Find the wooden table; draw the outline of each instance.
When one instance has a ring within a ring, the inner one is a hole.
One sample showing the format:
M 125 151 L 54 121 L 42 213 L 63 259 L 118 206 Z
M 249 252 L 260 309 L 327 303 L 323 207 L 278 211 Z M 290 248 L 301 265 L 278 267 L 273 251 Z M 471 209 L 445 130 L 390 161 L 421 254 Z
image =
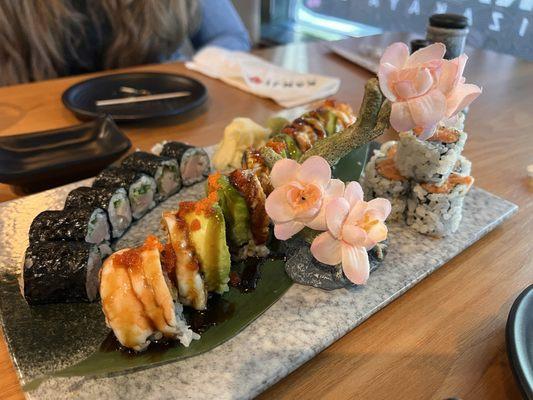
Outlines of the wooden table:
M 455 396 L 467 399 L 500 399 L 521 397 L 507 361 L 504 331 L 510 306 L 519 293 L 533 280 L 532 234 L 533 218 L 533 186 L 526 176 L 526 165 L 533 163 L 533 116 L 530 97 L 533 92 L 533 64 L 508 56 L 485 51 L 471 51 L 466 73 L 469 81 L 482 85 L 485 92 L 471 107 L 466 126 L 470 135 L 464 154 L 473 161 L 473 172 L 477 185 L 518 204 L 519 213 L 402 296 L 263 394 L 260 398 L 303 398 L 442 399 Z M 135 68 L 141 70 L 184 73 L 202 81 L 209 89 L 209 100 L 203 109 L 186 118 L 149 124 L 122 126 L 136 148 L 148 149 L 155 143 L 164 139 L 185 140 L 197 145 L 213 144 L 221 138 L 224 127 L 236 116 L 247 116 L 261 123 L 272 113 L 280 109 L 273 102 L 255 97 L 185 69 L 181 63 Z M 70 126 L 79 121 L 61 105 L 60 97 L 64 89 L 87 76 L 0 88 L 0 136 Z M 349 102 L 357 108 L 361 102 L 363 85 L 372 74 L 329 53 L 323 42 L 283 46 L 259 52 L 262 56 L 286 67 L 341 77 L 342 85 L 336 98 Z M 0 348 L 0 393 L 2 398 L 19 399 L 23 396 L 3 339 Z M 368 42 L 391 43 L 394 36 L 352 39 L 353 43 Z M 0 188 L 0 202 L 19 196 L 8 187 L 3 184 Z

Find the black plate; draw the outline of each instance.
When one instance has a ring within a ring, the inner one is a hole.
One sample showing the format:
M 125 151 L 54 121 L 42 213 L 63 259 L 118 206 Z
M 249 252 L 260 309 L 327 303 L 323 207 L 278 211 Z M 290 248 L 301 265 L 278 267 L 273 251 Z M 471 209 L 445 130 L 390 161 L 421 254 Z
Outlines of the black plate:
M 529 285 L 518 297 L 515 301 L 510 311 L 506 327 L 506 338 L 508 355 L 513 372 L 525 398 L 529 399 L 533 399 L 533 285 Z
M 35 191 L 55 184 L 78 180 L 94 175 L 125 153 L 131 146 L 131 142 L 119 129 L 111 117 L 105 116 L 88 123 L 72 127 L 20 135 L 0 137 L 0 182 L 18 186 Z
M 111 115 L 117 121 L 128 121 L 175 116 L 191 110 L 203 104 L 207 97 L 207 91 L 204 85 L 197 81 L 183 75 L 144 72 L 142 73 L 126 73 L 107 75 L 80 82 L 72 86 L 63 93 L 62 100 L 65 106 L 69 109 L 79 118 L 85 120 L 94 118 L 103 113 Z M 152 94 L 166 93 L 180 91 L 188 91 L 192 94 L 186 97 L 101 107 L 97 107 L 95 103 L 98 100 L 130 97 L 131 95 L 123 94 L 118 90 L 122 85 L 140 90 L 147 90 Z

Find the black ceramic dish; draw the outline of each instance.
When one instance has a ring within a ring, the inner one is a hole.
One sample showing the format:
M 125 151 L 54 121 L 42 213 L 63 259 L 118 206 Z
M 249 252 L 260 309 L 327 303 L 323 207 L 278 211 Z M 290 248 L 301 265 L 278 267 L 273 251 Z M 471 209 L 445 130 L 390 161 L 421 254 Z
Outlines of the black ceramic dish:
M 73 127 L 27 134 L 1 137 L 0 142 L 0 182 L 21 187 L 30 191 L 38 190 L 58 184 L 77 180 L 94 175 L 125 153 L 131 146 L 131 142 L 119 129 L 110 116 L 104 116 L 94 121 Z
M 513 372 L 525 398 L 533 400 L 533 283 L 523 291 L 515 301 L 510 311 L 506 327 L 506 334 L 507 350 L 508 356 Z
M 79 118 L 83 120 L 92 119 L 103 113 L 111 115 L 115 121 L 134 121 L 180 115 L 193 109 L 204 103 L 207 97 L 207 91 L 204 85 L 196 80 L 181 75 L 146 72 L 141 73 L 126 73 L 107 75 L 83 81 L 72 86 L 63 93 L 62 100 L 65 106 L 69 109 Z M 182 91 L 187 91 L 192 93 L 188 96 L 179 98 L 97 107 L 96 100 L 115 99 L 133 96 L 121 92 L 120 88 L 125 86 L 141 91 L 147 91 L 151 94 L 158 94 Z

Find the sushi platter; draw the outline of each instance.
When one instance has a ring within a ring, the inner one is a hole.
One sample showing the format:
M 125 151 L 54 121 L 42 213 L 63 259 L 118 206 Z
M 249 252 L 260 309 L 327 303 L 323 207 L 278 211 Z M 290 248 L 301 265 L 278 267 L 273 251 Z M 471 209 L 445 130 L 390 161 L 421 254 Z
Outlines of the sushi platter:
M 221 143 L 204 149 L 176 141 L 161 142 L 148 151 L 136 151 L 88 180 L 0 204 L 0 233 L 4 239 L 0 255 L 0 315 L 4 333 L 24 390 L 29 398 L 199 398 L 250 398 L 272 385 L 437 269 L 516 212 L 517 206 L 474 186 L 470 161 L 462 154 L 468 135 L 464 131 L 464 108 L 482 92 L 477 86 L 464 83 L 463 71 L 466 57 L 444 61 L 445 46 L 436 43 L 409 56 L 406 45 L 397 42 L 384 51 L 377 77 L 368 80 L 358 116 L 348 104 L 330 100 L 316 104 L 295 119 L 271 118 L 264 127 L 246 118 L 236 118 L 226 127 Z M 373 141 L 391 127 L 399 133 L 398 140 L 377 144 Z M 409 104 L 427 96 L 426 102 L 444 102 L 434 109 Z

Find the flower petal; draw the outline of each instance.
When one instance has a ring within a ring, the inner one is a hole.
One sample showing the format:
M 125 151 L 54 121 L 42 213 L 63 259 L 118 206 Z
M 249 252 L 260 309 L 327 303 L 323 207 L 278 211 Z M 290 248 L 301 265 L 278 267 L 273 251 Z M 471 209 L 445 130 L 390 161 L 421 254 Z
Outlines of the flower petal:
M 409 56 L 405 64 L 406 68 L 418 66 L 418 65 L 434 60 L 443 59 L 446 49 L 445 45 L 441 43 L 435 43 L 431 45 L 420 49 Z
M 285 223 L 275 224 L 274 229 L 274 234 L 277 239 L 282 240 L 286 240 L 290 238 L 304 228 L 304 224 L 299 222 L 294 221 L 290 221 Z
M 363 200 L 364 198 L 364 194 L 361 186 L 358 182 L 352 181 L 353 182 L 349 182 L 345 189 L 343 197 L 347 200 L 351 207 L 352 207 L 358 202 Z
M 295 160 L 289 159 L 281 159 L 275 163 L 270 173 L 270 179 L 272 184 L 274 188 L 278 188 L 295 180 L 298 172 L 300 170 L 300 166 Z
M 335 198 L 330 201 L 326 208 L 326 223 L 328 229 L 334 237 L 338 238 L 341 232 L 342 225 L 344 222 L 350 210 L 350 206 L 347 200 L 343 198 Z
M 360 201 L 355 204 L 351 209 L 345 222 L 346 223 L 350 225 L 358 225 L 358 223 L 362 220 L 367 209 L 367 207 L 368 203 L 364 201 Z
M 331 179 L 326 189 L 325 195 L 329 197 L 342 197 L 345 190 L 345 186 L 344 182 L 339 179 Z
M 409 55 L 409 48 L 405 43 L 401 42 L 396 42 L 387 47 L 384 52 L 380 60 L 380 64 L 388 63 L 397 68 L 402 68 L 408 59 Z
M 266 200 L 265 205 L 265 209 L 269 217 L 276 223 L 287 222 L 295 218 L 295 213 L 292 207 L 289 203 L 287 199 L 287 192 L 292 189 L 290 185 L 285 185 L 275 189 L 274 191 L 270 193 Z
M 301 165 L 300 169 L 298 173 L 298 180 L 305 182 L 312 182 L 320 186 L 325 189 L 327 186 L 331 178 L 331 168 L 328 162 L 323 158 L 319 156 L 312 156 L 306 160 Z
M 439 90 L 435 89 L 429 92 L 425 95 L 407 101 L 412 119 L 417 127 L 427 128 L 436 125 L 439 121 L 445 117 L 446 109 L 446 98 Z
M 450 92 L 453 89 L 457 82 L 458 64 L 453 61 L 445 60 L 442 65 L 442 67 L 437 88 L 443 93 L 446 94 Z
M 391 204 L 389 200 L 384 198 L 376 198 L 369 201 L 367 207 L 367 211 L 368 209 L 372 210 L 372 214 L 377 220 L 384 221 L 388 217 L 391 211 Z
M 361 228 L 357 226 L 353 225 L 344 224 L 342 230 L 342 241 L 354 246 L 360 247 L 364 246 L 367 240 L 367 232 Z
M 481 94 L 482 89 L 477 86 L 478 85 L 470 84 L 459 83 L 450 94 L 447 99 L 447 109 L 446 114 L 448 118 L 456 114 L 467 106 Z
M 451 61 L 455 63 L 457 66 L 456 79 L 455 84 L 459 83 L 464 71 L 468 57 L 464 52 L 463 54 L 462 54 L 458 57 L 452 60 Z
M 324 232 L 318 236 L 314 239 L 311 245 L 310 250 L 315 259 L 325 264 L 332 265 L 336 265 L 340 263 L 342 259 L 341 246 L 341 242 L 337 240 L 328 232 Z
M 397 72 L 397 68 L 389 63 L 379 64 L 378 73 L 378 79 L 381 91 L 387 99 L 393 102 L 397 101 L 397 97 L 392 88 L 391 83 L 394 82 L 394 78 Z
M 341 248 L 342 258 L 342 264 L 343 272 L 350 281 L 356 284 L 365 284 L 369 275 L 369 262 L 368 255 L 365 249 L 361 247 L 356 247 L 343 243 Z
M 376 244 L 386 239 L 388 234 L 388 230 L 385 224 L 381 222 L 372 225 L 368 231 L 366 231 L 367 235 L 363 246 L 368 250 L 372 249 Z
M 434 134 L 437 127 L 437 125 L 428 125 L 430 126 L 423 127 L 416 133 L 419 140 L 424 141 L 430 138 Z
M 402 70 L 398 75 L 398 81 L 394 83 L 394 91 L 400 99 L 407 99 L 420 96 L 426 93 L 433 85 L 433 76 L 428 68 L 413 68 Z
M 324 197 L 322 206 L 319 212 L 314 219 L 305 224 L 310 228 L 316 230 L 323 231 L 327 230 L 326 217 L 325 211 L 327 206 L 334 198 L 338 197 L 342 197 L 345 189 L 345 183 L 338 179 L 331 179 L 329 183 Z
M 414 122 L 407 102 L 396 102 L 392 104 L 390 119 L 391 125 L 396 131 L 401 132 L 407 131 L 415 127 L 415 123 Z

